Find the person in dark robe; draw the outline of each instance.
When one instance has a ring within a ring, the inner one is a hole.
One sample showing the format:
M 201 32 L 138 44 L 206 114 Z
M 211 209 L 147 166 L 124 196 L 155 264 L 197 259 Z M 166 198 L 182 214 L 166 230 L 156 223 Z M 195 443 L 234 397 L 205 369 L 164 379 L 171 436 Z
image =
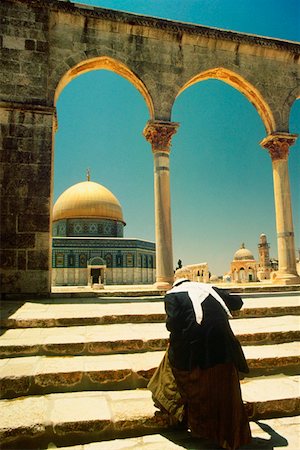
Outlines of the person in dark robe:
M 248 373 L 249 369 L 242 349 L 229 324 L 232 311 L 241 309 L 243 302 L 240 296 L 230 294 L 223 290 L 204 283 L 192 282 L 187 279 L 177 279 L 165 296 L 166 326 L 170 334 L 169 347 L 163 360 L 147 387 L 152 391 L 154 402 L 162 411 L 167 412 L 186 425 L 193 435 L 210 440 L 224 449 L 233 450 L 251 442 L 251 434 L 248 416 L 241 395 L 239 372 Z

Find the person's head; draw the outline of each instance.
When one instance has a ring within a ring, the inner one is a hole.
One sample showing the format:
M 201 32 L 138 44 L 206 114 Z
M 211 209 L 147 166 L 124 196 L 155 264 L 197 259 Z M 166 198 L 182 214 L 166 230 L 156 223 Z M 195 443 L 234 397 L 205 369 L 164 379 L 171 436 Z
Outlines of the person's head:
M 188 275 L 186 270 L 182 268 L 178 269 L 177 269 L 174 274 L 174 281 L 178 280 L 180 278 L 188 278 Z
M 176 270 L 174 276 L 174 285 L 175 285 L 180 281 L 189 280 L 189 278 L 186 270 L 181 268 Z

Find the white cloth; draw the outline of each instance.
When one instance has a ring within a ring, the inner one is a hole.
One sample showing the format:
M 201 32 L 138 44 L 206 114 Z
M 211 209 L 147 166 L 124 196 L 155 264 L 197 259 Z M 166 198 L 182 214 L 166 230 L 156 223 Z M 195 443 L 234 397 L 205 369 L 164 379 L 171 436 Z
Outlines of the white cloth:
M 167 294 L 187 292 L 191 300 L 195 313 L 197 323 L 201 324 L 203 316 L 202 303 L 209 295 L 212 295 L 220 304 L 227 313 L 228 317 L 232 317 L 230 312 L 224 301 L 211 285 L 205 283 L 193 282 L 189 281 L 183 278 L 175 281 L 171 290 L 167 291 Z M 187 281 L 187 282 L 182 283 L 183 281 Z M 181 284 L 178 286 L 179 282 Z

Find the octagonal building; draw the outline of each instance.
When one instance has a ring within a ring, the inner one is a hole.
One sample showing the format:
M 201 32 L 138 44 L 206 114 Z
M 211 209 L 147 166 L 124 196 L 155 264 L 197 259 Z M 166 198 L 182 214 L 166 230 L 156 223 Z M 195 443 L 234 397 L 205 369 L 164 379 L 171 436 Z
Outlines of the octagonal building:
M 153 284 L 155 280 L 155 243 L 135 238 L 129 239 L 123 237 L 125 224 L 121 204 L 112 192 L 102 185 L 88 180 L 72 186 L 62 193 L 57 200 L 53 208 L 52 227 L 53 232 L 52 247 L 52 285 L 57 286 L 70 285 L 91 286 L 97 284 L 111 285 L 116 284 Z

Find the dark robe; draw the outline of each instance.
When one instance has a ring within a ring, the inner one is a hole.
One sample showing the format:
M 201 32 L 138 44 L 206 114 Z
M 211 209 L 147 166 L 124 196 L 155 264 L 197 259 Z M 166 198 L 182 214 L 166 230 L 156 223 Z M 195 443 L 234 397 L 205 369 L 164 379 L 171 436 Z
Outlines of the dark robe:
M 182 401 L 185 405 L 187 425 L 194 435 L 212 440 L 221 447 L 233 450 L 251 441 L 251 435 L 248 418 L 242 401 L 238 371 L 247 373 L 249 371 L 243 351 L 239 342 L 232 332 L 229 322 L 227 313 L 218 300 L 209 294 L 201 303 L 203 315 L 200 325 L 196 321 L 196 316 L 192 302 L 187 292 L 171 292 L 165 295 L 165 307 L 167 315 L 166 327 L 170 331 L 169 360 Z M 214 287 L 230 311 L 241 309 L 243 303 L 241 297 L 237 295 L 233 295 Z
M 190 298 L 187 292 L 171 293 L 165 295 L 165 308 L 167 316 L 166 326 L 170 334 L 170 341 L 169 358 L 173 367 L 183 370 L 191 370 L 196 367 L 204 369 L 209 368 L 221 363 L 233 362 L 239 371 L 248 373 L 249 371 L 245 357 L 238 339 L 234 335 L 230 326 L 227 313 L 218 301 L 210 294 L 202 303 L 203 318 L 200 325 L 196 321 L 195 312 Z M 237 295 L 231 295 L 219 289 L 214 287 L 214 289 L 220 296 L 230 311 L 241 309 L 243 303 L 241 297 Z

